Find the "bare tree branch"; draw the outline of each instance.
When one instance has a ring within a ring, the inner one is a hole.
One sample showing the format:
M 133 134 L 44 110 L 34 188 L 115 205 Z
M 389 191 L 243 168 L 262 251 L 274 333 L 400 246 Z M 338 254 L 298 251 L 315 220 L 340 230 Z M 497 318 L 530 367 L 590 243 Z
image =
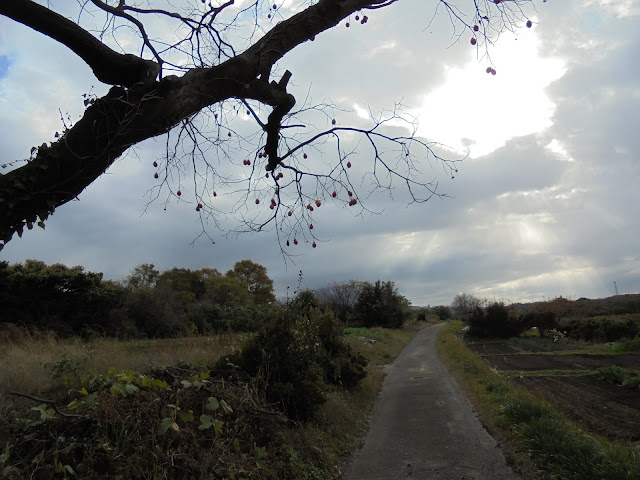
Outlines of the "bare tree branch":
M 121 85 L 129 87 L 136 83 L 153 81 L 161 70 L 157 63 L 142 59 L 134 55 L 117 53 L 105 45 L 89 33 L 70 20 L 55 12 L 30 0 L 12 0 L 0 3 L 0 14 L 12 19 L 50 37 L 66 46 L 84 60 L 91 69 L 98 80 L 104 83 L 112 85 Z

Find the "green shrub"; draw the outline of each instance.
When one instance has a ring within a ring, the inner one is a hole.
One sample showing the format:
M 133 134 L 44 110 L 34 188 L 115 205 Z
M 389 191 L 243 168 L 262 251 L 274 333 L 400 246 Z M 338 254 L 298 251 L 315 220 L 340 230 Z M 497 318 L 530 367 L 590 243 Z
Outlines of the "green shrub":
M 577 319 L 575 318 L 561 322 L 561 329 L 565 331 L 570 338 L 591 342 L 614 342 L 623 339 L 633 338 L 640 335 L 640 323 L 631 318 L 611 316 L 606 317 L 595 317 L 587 319 Z
M 447 320 L 451 319 L 453 315 L 452 314 L 451 310 L 448 306 L 440 306 L 432 307 L 431 312 L 437 315 L 440 321 L 441 320 Z
M 295 308 L 285 308 L 243 346 L 240 351 L 219 361 L 215 368 L 227 375 L 243 375 L 252 378 L 258 390 L 264 392 L 268 403 L 276 404 L 291 418 L 297 420 L 308 420 L 324 401 L 327 384 L 352 387 L 366 376 L 366 360 L 360 355 L 355 355 L 342 338 L 342 328 L 330 312 L 324 313 L 310 306 L 309 315 L 300 316 Z
M 640 390 L 640 375 L 638 375 L 633 377 L 629 376 L 623 380 L 622 385 L 623 387 L 628 388 L 634 390 Z
M 506 390 L 507 387 L 503 381 L 499 380 L 491 380 L 486 384 L 485 388 L 487 392 L 499 394 Z
M 615 346 L 615 351 L 623 352 L 627 353 L 636 352 L 640 352 L 640 336 L 636 336 L 634 339 L 626 342 L 621 342 Z
M 399 294 L 393 283 L 389 281 L 384 283 L 378 281 L 374 284 L 365 282 L 362 286 L 354 308 L 354 312 L 361 326 L 370 327 L 378 326 L 388 328 L 401 328 L 410 313 L 410 302 L 403 296 Z
M 597 369 L 598 377 L 599 380 L 608 383 L 616 384 L 617 385 L 621 385 L 625 379 L 630 375 L 624 368 L 616 366 L 605 366 Z
M 517 398 L 506 403 L 501 409 L 501 414 L 504 420 L 512 424 L 518 424 L 531 422 L 534 419 L 553 416 L 550 410 L 544 405 L 529 398 Z
M 508 338 L 518 335 L 526 329 L 518 319 L 511 316 L 509 309 L 501 302 L 493 302 L 484 309 L 476 307 L 466 321 L 469 327 L 467 334 L 473 337 L 490 338 Z

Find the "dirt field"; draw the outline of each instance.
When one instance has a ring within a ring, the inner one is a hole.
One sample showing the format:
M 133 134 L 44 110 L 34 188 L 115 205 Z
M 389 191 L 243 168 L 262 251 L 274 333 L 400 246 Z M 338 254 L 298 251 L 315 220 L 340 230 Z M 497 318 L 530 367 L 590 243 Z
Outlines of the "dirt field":
M 571 354 L 563 355 L 538 355 L 534 354 L 520 355 L 494 355 L 480 355 L 491 366 L 499 370 L 519 370 L 526 371 L 555 369 L 562 370 L 594 370 L 600 367 L 614 365 L 627 368 L 640 369 L 640 354 L 604 355 Z
M 629 389 L 599 381 L 596 375 L 578 376 L 553 376 L 552 370 L 595 370 L 600 367 L 613 365 L 633 369 L 640 369 L 640 354 L 600 355 L 590 354 L 514 354 L 522 351 L 519 346 L 506 342 L 479 344 L 472 345 L 473 350 L 492 367 L 500 371 L 511 370 L 527 372 L 549 370 L 549 376 L 512 377 L 512 379 L 551 403 L 571 420 L 589 431 L 600 434 L 612 439 L 635 442 L 640 441 L 640 391 Z
M 566 415 L 569 419 L 591 431 L 617 440 L 640 441 L 640 391 L 632 390 L 598 381 L 594 376 L 582 376 L 580 377 L 523 377 L 515 380 L 551 403 Z

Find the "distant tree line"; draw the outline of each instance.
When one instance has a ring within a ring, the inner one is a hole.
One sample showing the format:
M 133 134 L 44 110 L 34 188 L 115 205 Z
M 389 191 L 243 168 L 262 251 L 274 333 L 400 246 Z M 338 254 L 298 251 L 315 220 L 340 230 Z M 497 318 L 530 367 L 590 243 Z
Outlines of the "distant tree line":
M 41 261 L 28 260 L 17 264 L 0 263 L 0 332 L 20 327 L 32 331 L 52 331 L 61 336 L 82 335 L 104 335 L 122 338 L 164 338 L 195 334 L 208 334 L 229 331 L 256 331 L 276 315 L 287 303 L 277 301 L 271 280 L 265 267 L 250 260 L 241 260 L 224 274 L 213 268 L 194 269 L 174 268 L 161 272 L 151 264 L 137 265 L 127 278 L 119 282 L 104 279 L 102 273 L 87 272 L 80 266 L 70 267 L 60 264 L 48 265 Z M 297 302 L 297 310 L 305 303 L 324 312 L 331 312 L 342 325 L 399 328 L 412 314 L 410 302 L 400 294 L 391 281 L 361 282 L 349 281 L 329 285 L 314 292 L 300 292 L 292 301 Z
M 607 342 L 633 338 L 640 335 L 640 315 L 638 311 L 639 295 L 626 295 L 594 300 L 584 299 L 572 301 L 561 296 L 548 301 L 529 304 L 506 305 L 502 302 L 481 300 L 469 294 L 461 293 L 455 297 L 451 307 L 455 317 L 466 321 L 468 335 L 475 337 L 492 338 L 507 338 L 516 336 L 535 327 L 541 337 L 555 335 L 559 332 L 570 338 L 593 342 Z

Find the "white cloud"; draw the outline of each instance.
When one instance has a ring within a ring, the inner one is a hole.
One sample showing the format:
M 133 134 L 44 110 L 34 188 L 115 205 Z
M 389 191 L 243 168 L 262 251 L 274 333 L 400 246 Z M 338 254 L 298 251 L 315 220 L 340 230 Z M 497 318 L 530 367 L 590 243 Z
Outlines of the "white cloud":
M 562 77 L 567 69 L 563 60 L 542 57 L 539 48 L 539 42 L 534 32 L 526 31 L 523 35 L 504 34 L 490 52 L 497 75 L 486 73 L 487 62 L 480 63 L 474 56 L 462 67 L 449 68 L 444 83 L 424 96 L 423 104 L 415 113 L 420 122 L 420 134 L 431 139 L 436 139 L 459 152 L 469 151 L 472 157 L 485 156 L 503 145 L 511 138 L 539 132 L 551 126 L 555 105 L 544 90 L 552 82 Z

